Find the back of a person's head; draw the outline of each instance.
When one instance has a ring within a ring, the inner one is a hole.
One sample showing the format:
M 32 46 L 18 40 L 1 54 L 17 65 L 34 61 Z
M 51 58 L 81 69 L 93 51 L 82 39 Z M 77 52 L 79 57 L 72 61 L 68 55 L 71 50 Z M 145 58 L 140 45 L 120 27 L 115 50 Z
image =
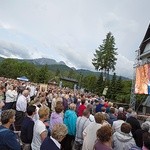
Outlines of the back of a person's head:
M 89 117 L 90 113 L 91 112 L 87 109 L 84 109 L 83 114 L 84 115 L 82 116 Z
M 124 108 L 123 107 L 119 107 L 118 112 L 123 112 L 124 110 Z
M 60 113 L 62 112 L 64 108 L 62 104 L 58 104 L 57 102 L 55 109 L 55 112 L 59 114 Z
M 113 107 L 110 108 L 110 113 L 114 114 L 115 112 L 115 108 Z
M 142 130 L 143 130 L 147 132 L 149 131 L 150 127 L 148 123 L 144 122 L 144 124 L 143 122 L 141 126 Z
M 128 134 L 130 133 L 132 128 L 130 124 L 128 123 L 123 123 L 121 126 L 121 132 Z
M 90 111 L 91 114 L 92 112 L 92 106 L 93 108 L 92 104 L 88 104 L 86 109 Z
M 81 100 L 81 104 L 84 105 L 86 100 L 84 99 L 86 98 L 82 98 Z
M 95 121 L 97 123 L 101 123 L 99 124 L 103 123 L 103 120 L 105 120 L 105 116 L 101 113 L 99 112 L 94 115 Z
M 137 118 L 137 113 L 134 111 L 132 111 L 131 114 L 132 117 Z
M 113 103 L 112 102 L 108 102 L 108 106 L 111 107 L 113 107 Z
M 150 133 L 149 132 L 145 132 L 144 134 L 143 132 L 143 145 L 149 150 L 150 150 Z
M 47 106 L 44 106 L 40 107 L 40 108 L 38 112 L 39 116 L 39 118 L 45 118 L 43 117 L 49 115 L 50 110 L 49 109 Z
M 118 112 L 117 119 L 117 120 L 121 120 L 125 121 L 126 119 L 126 115 L 124 113 Z
M 110 125 L 105 125 L 103 126 L 99 129 L 97 131 L 97 137 L 103 144 L 103 142 L 107 142 L 111 139 L 112 135 L 112 129 Z
M 133 109 L 132 108 L 128 108 L 127 112 L 130 113 L 132 113 Z
M 101 107 L 101 111 L 104 112 L 106 111 L 106 107 Z
M 53 128 L 52 127 L 51 135 L 55 140 L 60 141 L 61 141 L 62 137 L 65 137 L 68 132 L 67 128 L 65 124 L 55 124 Z
M 7 124 L 11 118 L 12 119 L 15 115 L 15 110 L 11 109 L 7 109 L 9 110 L 4 110 L 1 115 L 1 123 L 3 124 Z
M 76 109 L 76 105 L 73 103 L 72 102 L 69 106 L 70 110 L 75 110 Z
M 35 111 L 36 113 L 36 106 L 32 105 L 31 105 L 27 107 L 27 114 L 30 116 L 32 116 Z

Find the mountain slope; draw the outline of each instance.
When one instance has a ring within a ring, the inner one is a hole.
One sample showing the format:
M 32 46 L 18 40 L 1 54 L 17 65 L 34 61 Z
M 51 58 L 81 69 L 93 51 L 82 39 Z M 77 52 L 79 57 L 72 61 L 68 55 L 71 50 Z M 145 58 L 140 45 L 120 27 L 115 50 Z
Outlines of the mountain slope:
M 96 72 L 88 70 L 82 69 L 78 69 L 76 70 L 75 68 L 71 68 L 64 63 L 63 61 L 57 62 L 56 60 L 47 58 L 39 58 L 35 59 L 14 59 L 22 62 L 26 62 L 31 63 L 37 66 L 42 67 L 42 66 L 47 64 L 49 69 L 50 70 L 56 72 L 58 69 L 61 72 L 65 72 L 73 70 L 75 72 L 79 74 L 82 74 L 83 76 L 94 75 L 97 77 L 99 77 L 100 73 L 101 72 Z M 124 80 L 131 80 L 131 79 L 124 77 L 121 78 Z M 1 62 L 6 58 L 1 57 L 0 58 L 0 62 Z M 109 75 L 109 78 L 112 79 L 112 75 Z
M 45 65 L 45 64 L 49 65 L 58 64 L 62 65 L 66 65 L 63 61 L 57 62 L 56 60 L 47 58 L 39 58 L 35 59 L 18 59 L 16 60 L 27 62 L 32 63 L 36 65 Z

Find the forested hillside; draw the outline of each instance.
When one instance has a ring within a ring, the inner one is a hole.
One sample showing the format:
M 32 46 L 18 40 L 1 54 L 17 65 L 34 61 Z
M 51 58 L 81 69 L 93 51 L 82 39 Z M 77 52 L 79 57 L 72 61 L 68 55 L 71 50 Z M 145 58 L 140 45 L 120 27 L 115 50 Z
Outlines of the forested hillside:
M 15 79 L 20 76 L 24 76 L 28 77 L 31 82 L 44 83 L 48 83 L 49 79 L 50 80 L 54 78 L 59 85 L 60 79 L 60 77 L 63 77 L 72 78 L 78 81 L 78 87 L 81 88 L 81 87 L 85 89 L 86 91 L 95 93 L 99 95 L 107 94 L 105 95 L 112 100 L 116 100 L 122 102 L 129 102 L 130 97 L 131 85 L 131 80 L 126 78 L 119 77 L 114 73 L 115 74 L 109 76 L 110 78 L 103 80 L 103 75 L 99 72 L 94 72 L 86 70 L 76 70 L 69 67 L 65 65 L 60 64 L 44 65 L 30 63 L 26 61 L 22 61 L 14 59 L 5 59 L 1 58 L 0 61 L 0 76 L 3 76 L 9 78 L 13 78 Z M 73 88 L 74 84 L 72 83 L 65 82 L 64 81 L 63 86 L 68 86 L 72 88 Z M 106 93 L 105 94 L 104 89 L 108 89 Z

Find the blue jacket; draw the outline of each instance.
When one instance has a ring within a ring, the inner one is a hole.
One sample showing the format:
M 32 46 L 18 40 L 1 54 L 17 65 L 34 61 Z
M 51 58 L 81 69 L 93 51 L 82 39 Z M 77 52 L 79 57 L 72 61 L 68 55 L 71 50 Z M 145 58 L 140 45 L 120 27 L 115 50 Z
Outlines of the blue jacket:
M 77 116 L 75 111 L 71 110 L 67 110 L 64 115 L 64 123 L 67 127 L 68 131 L 68 134 L 71 135 L 75 136 L 76 134 L 76 126 Z
M 0 150 L 6 150 L 4 149 L 11 150 L 21 150 L 21 147 L 18 141 L 17 140 L 16 134 L 12 131 L 11 130 L 4 127 L 5 126 L 0 126 Z

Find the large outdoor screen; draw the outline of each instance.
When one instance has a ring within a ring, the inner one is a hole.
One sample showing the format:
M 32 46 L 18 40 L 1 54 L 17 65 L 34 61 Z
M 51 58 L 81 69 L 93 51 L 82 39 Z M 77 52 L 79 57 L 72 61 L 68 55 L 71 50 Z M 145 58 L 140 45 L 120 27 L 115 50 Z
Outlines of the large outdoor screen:
M 140 66 L 136 68 L 136 74 L 135 89 L 135 93 L 138 94 L 150 94 L 150 64 L 146 64 L 141 66 Z

